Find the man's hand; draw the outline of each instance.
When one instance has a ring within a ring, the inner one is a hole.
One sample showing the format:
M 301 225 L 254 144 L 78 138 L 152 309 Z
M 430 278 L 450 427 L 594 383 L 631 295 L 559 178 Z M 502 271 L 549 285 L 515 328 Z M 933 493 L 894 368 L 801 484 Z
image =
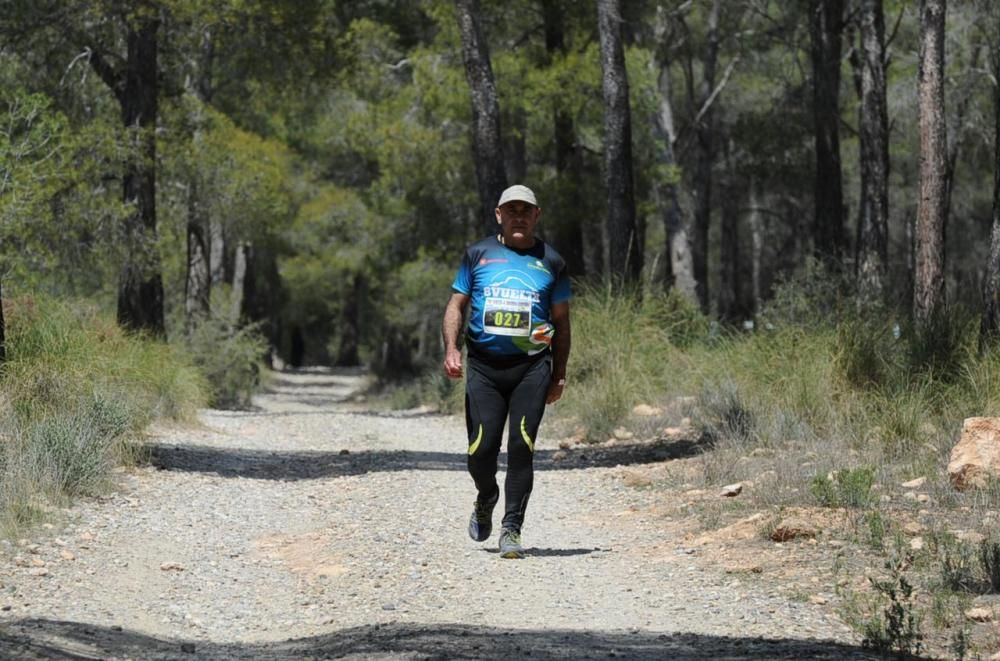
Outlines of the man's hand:
M 445 351 L 444 368 L 446 376 L 453 379 L 457 379 L 463 377 L 462 355 L 460 350 L 456 349 L 450 349 Z
M 546 404 L 552 404 L 559 400 L 562 396 L 565 385 L 561 385 L 554 379 L 549 386 L 546 397 Z

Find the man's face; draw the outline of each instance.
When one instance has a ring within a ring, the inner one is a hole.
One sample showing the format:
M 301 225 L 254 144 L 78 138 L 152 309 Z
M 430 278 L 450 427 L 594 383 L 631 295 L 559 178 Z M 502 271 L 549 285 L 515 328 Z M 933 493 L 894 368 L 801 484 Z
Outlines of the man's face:
M 540 213 L 540 208 L 524 201 L 514 200 L 503 205 L 496 210 L 497 219 L 500 224 L 503 235 L 508 241 L 512 239 L 518 242 L 533 240 L 535 227 Z

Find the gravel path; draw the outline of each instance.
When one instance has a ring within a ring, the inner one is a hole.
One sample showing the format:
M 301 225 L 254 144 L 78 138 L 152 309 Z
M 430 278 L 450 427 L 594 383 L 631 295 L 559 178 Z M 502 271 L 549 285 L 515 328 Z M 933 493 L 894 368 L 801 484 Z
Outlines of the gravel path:
M 416 413 L 387 414 L 361 410 L 348 397 L 363 381 L 357 373 L 310 371 L 278 374 L 254 412 L 204 411 L 201 428 L 163 431 L 152 438 L 154 465 L 121 474 L 119 490 L 105 498 L 78 503 L 65 518 L 36 539 L 7 543 L 0 554 L 0 657 L 17 659 L 108 658 L 160 659 L 439 658 L 621 658 L 678 659 L 866 658 L 850 631 L 827 611 L 698 562 L 682 544 L 665 538 L 660 521 L 643 514 L 658 494 L 623 486 L 621 464 L 656 459 L 663 448 L 623 449 L 554 461 L 555 441 L 540 439 L 535 487 L 523 537 L 529 554 L 522 562 L 498 558 L 495 535 L 485 544 L 472 543 L 464 531 L 474 494 L 464 464 L 464 422 L 459 418 Z

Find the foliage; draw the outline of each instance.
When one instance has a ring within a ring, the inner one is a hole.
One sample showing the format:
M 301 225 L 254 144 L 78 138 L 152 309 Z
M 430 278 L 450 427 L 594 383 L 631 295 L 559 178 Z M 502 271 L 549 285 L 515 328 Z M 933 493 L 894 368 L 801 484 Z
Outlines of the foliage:
M 245 409 L 250 406 L 252 397 L 260 384 L 262 368 L 261 363 L 267 351 L 267 344 L 255 325 L 241 325 L 231 312 L 226 312 L 225 306 L 216 306 L 211 317 L 197 321 L 189 330 L 181 344 L 191 363 L 200 370 L 207 382 L 209 393 L 209 403 L 212 407 L 224 409 Z
M 569 371 L 573 385 L 566 405 L 571 415 L 577 416 L 588 437 L 593 440 L 605 440 L 636 403 L 650 400 L 669 380 L 670 374 L 663 371 L 674 351 L 663 323 L 669 320 L 658 306 L 643 307 L 636 296 L 619 296 L 606 286 L 577 286 L 572 307 L 572 326 L 573 348 Z
M 867 507 L 872 501 L 871 489 L 874 482 L 874 470 L 870 467 L 858 467 L 860 468 L 837 470 L 828 475 L 816 475 L 810 485 L 810 491 L 819 504 L 826 507 L 845 507 L 860 508 Z
M 0 503 L 0 527 L 8 534 L 31 522 L 68 497 L 99 492 L 110 480 L 110 469 L 135 457 L 135 444 L 143 428 L 158 418 L 184 420 L 192 418 L 197 407 L 205 405 L 203 380 L 180 352 L 158 342 L 123 334 L 113 321 L 86 302 L 66 303 L 44 298 L 19 297 L 5 301 L 8 359 L 0 371 Z
M 904 573 L 912 560 L 903 556 L 897 556 L 886 560 L 885 567 L 889 572 L 889 577 L 883 579 L 869 578 L 871 585 L 881 598 L 883 605 L 881 613 L 873 613 L 870 620 L 865 624 L 863 645 L 883 653 L 893 652 L 903 655 L 920 654 L 924 635 L 920 631 L 920 617 L 915 609 L 913 587 Z

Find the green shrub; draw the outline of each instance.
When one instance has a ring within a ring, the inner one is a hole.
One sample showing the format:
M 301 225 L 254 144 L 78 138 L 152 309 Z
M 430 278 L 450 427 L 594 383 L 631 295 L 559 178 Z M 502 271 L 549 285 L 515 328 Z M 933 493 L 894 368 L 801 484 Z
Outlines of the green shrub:
M 33 454 L 30 460 L 41 469 L 41 484 L 51 489 L 51 493 L 72 496 L 95 492 L 107 478 L 115 463 L 114 450 L 114 436 L 109 436 L 100 429 L 100 425 L 83 409 L 45 418 L 30 426 L 26 431 L 27 451 Z
M 679 352 L 671 343 L 669 332 L 664 328 L 666 304 L 651 304 L 645 309 L 638 296 L 618 293 L 606 287 L 580 287 L 573 302 L 572 321 L 573 346 L 568 373 L 570 383 L 566 392 L 566 399 L 559 405 L 562 412 L 577 418 L 590 440 L 604 440 L 613 429 L 621 424 L 635 404 L 662 399 L 667 393 L 667 388 L 679 385 L 676 378 L 682 369 L 671 366 L 678 362 Z
M 845 304 L 852 301 L 850 293 L 852 284 L 844 275 L 817 259 L 809 258 L 792 274 L 779 280 L 775 286 L 773 296 L 765 305 L 759 316 L 765 328 L 769 326 L 813 329 L 833 327 L 840 316 Z
M 871 619 L 867 622 L 863 632 L 864 636 L 863 645 L 875 649 L 883 654 L 893 652 L 903 656 L 919 654 L 922 647 L 923 635 L 920 630 L 921 617 L 914 602 L 913 587 L 905 575 L 905 569 L 909 563 L 909 559 L 904 557 L 894 557 L 886 560 L 885 565 L 890 574 L 888 578 L 880 580 L 873 577 L 868 579 L 882 602 L 882 613 L 873 613 Z
M 978 575 L 975 556 L 972 547 L 968 544 L 959 540 L 953 535 L 949 533 L 936 533 L 929 536 L 929 550 L 932 556 L 937 558 L 939 563 L 939 582 L 941 587 L 952 592 L 964 592 L 975 593 L 980 591 L 982 581 Z
M 985 577 L 985 583 L 990 593 L 1000 593 L 1000 542 L 990 539 L 981 541 L 979 552 L 979 558 L 982 571 Z
M 866 543 L 872 548 L 876 550 L 882 550 L 885 546 L 885 537 L 890 529 L 890 521 L 878 511 L 873 510 L 865 512 L 863 519 L 866 531 Z
M 709 332 L 709 319 L 702 313 L 697 304 L 689 300 L 675 288 L 667 292 L 646 295 L 643 299 L 641 314 L 650 320 L 653 326 L 661 330 L 673 345 L 682 348 L 686 348 L 706 339 Z
M 835 471 L 830 475 L 816 475 L 810 485 L 810 492 L 820 505 L 827 507 L 846 507 L 859 508 L 868 506 L 872 500 L 871 490 L 874 482 L 874 469 L 867 467 Z
M 182 354 L 162 342 L 124 333 L 92 304 L 39 298 L 5 301 L 8 359 L 0 370 L 0 529 L 10 536 L 45 515 L 54 503 L 79 494 L 97 493 L 108 483 L 112 467 L 132 459 L 133 442 L 150 422 L 158 418 L 189 419 L 204 402 L 203 380 Z
M 867 310 L 837 324 L 836 347 L 834 364 L 838 374 L 851 386 L 857 388 L 870 388 L 886 385 L 896 378 L 900 365 L 901 342 L 897 338 L 895 332 L 896 324 L 888 320 L 884 310 Z
M 943 307 L 937 311 L 925 325 L 915 325 L 910 328 L 908 334 L 908 352 L 907 356 L 910 368 L 915 371 L 930 375 L 934 379 L 942 381 L 953 381 L 963 374 L 966 364 L 972 361 L 977 349 L 978 329 L 978 319 L 972 311 L 962 306 L 955 305 Z
M 752 440 L 755 428 L 755 415 L 751 410 L 739 386 L 731 378 L 713 383 L 706 383 L 697 397 L 694 421 L 699 430 L 714 442 L 725 441 L 742 445 Z
M 194 325 L 184 339 L 183 345 L 192 363 L 200 369 L 209 385 L 211 407 L 227 409 L 244 409 L 249 407 L 253 395 L 260 387 L 261 361 L 268 347 L 256 325 L 240 325 L 234 318 L 228 318 L 221 307 L 215 310 L 217 314 Z

